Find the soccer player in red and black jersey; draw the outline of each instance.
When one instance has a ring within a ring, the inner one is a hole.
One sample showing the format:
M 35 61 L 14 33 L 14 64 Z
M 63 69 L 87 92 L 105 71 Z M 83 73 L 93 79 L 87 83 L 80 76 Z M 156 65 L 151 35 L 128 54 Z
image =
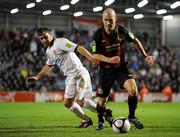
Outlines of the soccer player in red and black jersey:
M 106 119 L 111 125 L 112 119 L 112 114 L 110 111 L 106 112 L 107 110 L 105 107 L 110 91 L 111 87 L 112 87 L 114 82 L 117 81 L 121 88 L 123 88 L 127 90 L 129 94 L 128 100 L 129 112 L 128 118 L 131 123 L 138 129 L 143 129 L 144 125 L 135 117 L 135 111 L 137 107 L 138 97 L 137 98 L 138 92 L 137 86 L 132 74 L 128 71 L 127 64 L 125 60 L 125 52 L 124 47 L 126 42 L 132 42 L 136 49 L 137 49 L 141 52 L 144 57 L 145 61 L 146 61 L 150 64 L 154 64 L 155 58 L 152 56 L 147 54 L 143 47 L 143 46 L 139 40 L 127 29 L 126 28 L 116 24 L 116 14 L 114 10 L 110 8 L 108 8 L 104 10 L 102 19 L 103 21 L 103 26 L 97 30 L 94 36 L 94 44 L 92 44 L 92 48 L 93 54 L 96 59 L 100 61 L 100 88 L 101 89 L 97 90 L 98 100 L 97 106 L 98 116 L 98 124 L 95 130 L 99 130 L 103 129 L 104 125 L 104 121 L 103 117 L 106 113 Z

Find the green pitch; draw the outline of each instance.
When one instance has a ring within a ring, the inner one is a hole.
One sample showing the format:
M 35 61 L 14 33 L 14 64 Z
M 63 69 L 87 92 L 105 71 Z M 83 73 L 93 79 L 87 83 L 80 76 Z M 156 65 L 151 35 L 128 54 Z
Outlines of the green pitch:
M 96 114 L 86 110 L 87 114 L 91 116 L 93 121 L 94 121 L 94 125 L 88 128 L 84 129 L 79 129 L 75 127 L 80 123 L 80 119 L 75 116 L 64 107 L 62 103 L 0 103 L 0 137 L 117 137 L 121 136 L 126 137 L 180 137 L 180 104 L 166 103 L 139 103 L 137 113 L 137 117 L 144 123 L 145 127 L 143 130 L 138 130 L 132 127 L 129 133 L 123 134 L 115 134 L 109 126 L 106 122 L 105 128 L 101 131 L 96 131 L 95 128 L 97 120 Z M 127 103 L 108 103 L 107 106 L 113 110 L 114 117 L 123 116 L 127 116 L 128 112 L 127 107 Z

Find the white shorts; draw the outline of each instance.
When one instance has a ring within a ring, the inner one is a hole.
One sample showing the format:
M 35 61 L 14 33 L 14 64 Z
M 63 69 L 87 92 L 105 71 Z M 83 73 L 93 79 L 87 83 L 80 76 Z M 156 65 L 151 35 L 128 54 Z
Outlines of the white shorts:
M 66 84 L 65 93 L 65 98 L 75 98 L 82 101 L 83 97 L 87 98 L 91 96 L 92 94 L 92 88 L 89 72 L 85 69 L 83 69 L 83 70 L 75 74 L 70 74 L 72 75 L 67 76 L 65 83 Z M 85 96 L 86 94 L 86 97 Z

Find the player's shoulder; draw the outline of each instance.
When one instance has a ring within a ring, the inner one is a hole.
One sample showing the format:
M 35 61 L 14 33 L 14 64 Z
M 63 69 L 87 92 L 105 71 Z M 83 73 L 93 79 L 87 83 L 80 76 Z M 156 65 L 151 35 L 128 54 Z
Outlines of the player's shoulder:
M 97 34 L 102 33 L 103 29 L 103 26 L 102 26 L 96 30 L 95 34 Z
M 119 31 L 126 31 L 128 29 L 126 27 L 118 24 L 119 25 L 116 25 Z
M 103 31 L 103 26 L 99 28 L 95 31 L 94 35 L 94 39 L 100 39 L 102 36 L 104 29 Z
M 56 38 L 56 42 L 67 42 L 68 40 L 69 39 L 63 38 Z
M 62 45 L 66 44 L 68 41 L 68 39 L 64 38 L 56 38 L 54 44 L 57 45 L 61 44 Z
M 46 50 L 46 54 L 47 56 L 50 50 L 50 48 L 48 46 Z

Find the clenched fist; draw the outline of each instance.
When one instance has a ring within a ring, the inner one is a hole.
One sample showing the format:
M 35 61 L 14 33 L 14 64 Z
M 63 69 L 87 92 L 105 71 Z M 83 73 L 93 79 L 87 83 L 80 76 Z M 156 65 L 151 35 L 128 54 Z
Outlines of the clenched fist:
M 150 55 L 149 55 L 145 57 L 146 62 L 151 65 L 154 63 L 155 59 L 155 57 Z

